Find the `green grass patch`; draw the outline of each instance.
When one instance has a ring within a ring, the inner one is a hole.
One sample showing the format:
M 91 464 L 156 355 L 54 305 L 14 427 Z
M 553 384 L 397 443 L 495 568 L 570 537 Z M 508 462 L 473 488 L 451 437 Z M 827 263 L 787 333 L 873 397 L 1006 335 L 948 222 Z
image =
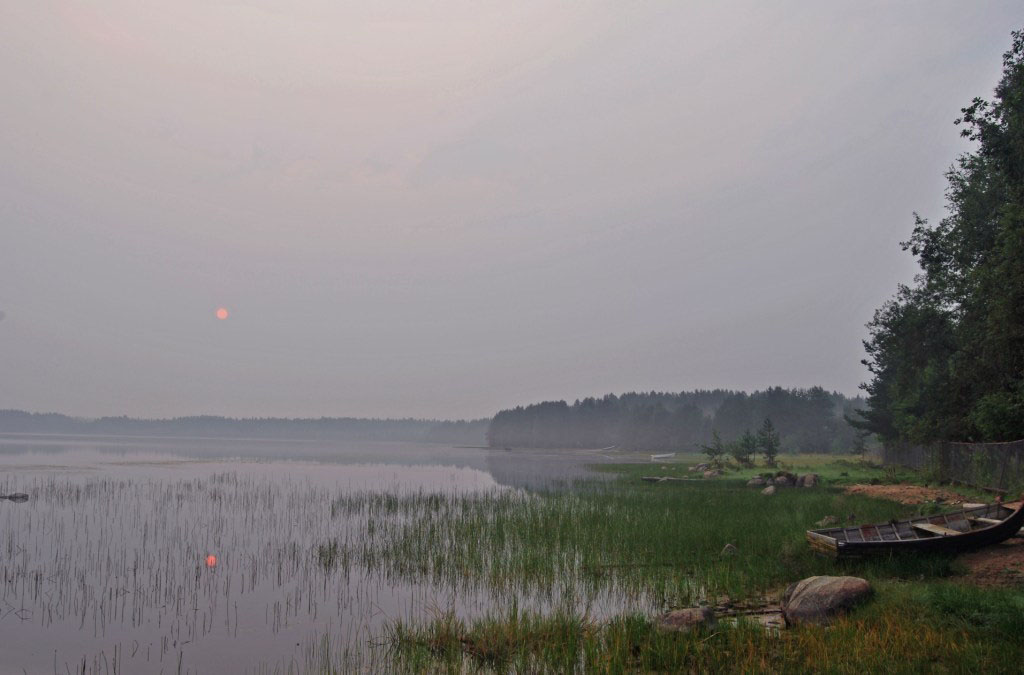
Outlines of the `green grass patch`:
M 818 672 L 841 673 L 886 672 L 1016 672 L 1024 651 L 1020 636 L 1023 595 L 1020 591 L 975 591 L 944 583 L 882 583 L 875 601 L 828 627 L 801 626 L 773 635 L 752 624 L 724 625 L 684 634 L 659 630 L 653 620 L 644 616 L 625 616 L 600 624 L 566 614 L 544 617 L 528 613 L 486 618 L 469 624 L 447 615 L 421 626 L 398 625 L 389 638 L 397 666 L 409 671 L 566 673 L 570 672 L 619 673 L 648 672 Z
M 727 480 L 746 481 L 755 476 L 770 476 L 779 471 L 787 471 L 798 475 L 810 473 L 817 473 L 823 486 L 842 487 L 857 484 L 913 484 L 937 487 L 941 484 L 925 474 L 904 467 L 884 466 L 869 458 L 848 455 L 842 456 L 827 454 L 779 455 L 775 468 L 766 466 L 759 460 L 752 466 L 744 467 L 728 460 L 722 467 L 723 475 L 710 480 Z M 617 474 L 622 481 L 631 482 L 646 476 L 666 476 L 676 478 L 704 479 L 702 473 L 691 471 L 691 467 L 708 461 L 705 455 L 688 453 L 677 455 L 672 461 L 629 464 L 602 464 L 591 467 L 598 471 Z M 982 490 L 963 486 L 942 485 L 948 489 L 977 502 L 992 502 L 993 495 Z
M 654 484 L 621 482 L 587 484 L 574 490 L 536 494 L 513 492 L 450 496 L 419 494 L 402 496 L 371 494 L 344 497 L 333 505 L 338 518 L 356 510 L 368 519 L 367 531 L 350 541 L 354 550 L 337 552 L 385 574 L 417 582 L 427 581 L 451 587 L 487 587 L 493 590 L 521 590 L 584 597 L 611 586 L 621 592 L 643 594 L 660 607 L 682 606 L 721 594 L 739 597 L 768 592 L 795 579 L 816 574 L 855 573 L 868 578 L 898 576 L 943 576 L 951 572 L 948 558 L 886 558 L 860 562 L 836 561 L 815 556 L 806 545 L 804 533 L 827 515 L 876 522 L 912 514 L 917 508 L 827 489 L 786 489 L 769 498 L 745 486 L 743 479 L 719 479 L 689 483 Z M 726 543 L 737 547 L 736 555 L 722 556 Z

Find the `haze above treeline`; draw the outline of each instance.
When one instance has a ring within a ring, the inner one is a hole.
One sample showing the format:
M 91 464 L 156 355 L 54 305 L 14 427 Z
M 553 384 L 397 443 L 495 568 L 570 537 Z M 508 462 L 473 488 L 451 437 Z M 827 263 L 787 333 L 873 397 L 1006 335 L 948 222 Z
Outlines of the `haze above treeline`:
M 817 387 L 796 390 L 776 387 L 750 394 L 722 389 L 681 392 L 636 392 L 577 400 L 571 404 L 564 401 L 548 401 L 499 411 L 494 417 L 473 420 L 393 419 L 338 417 L 304 418 L 235 418 L 207 415 L 160 419 L 140 419 L 123 416 L 88 419 L 56 413 L 34 413 L 18 410 L 0 410 L 0 432 L 132 436 L 168 436 L 424 442 L 541 448 L 599 448 L 613 446 L 631 450 L 697 450 L 716 430 L 724 440 L 733 440 L 770 417 L 782 436 L 784 449 L 802 452 L 827 452 L 853 449 L 861 442 L 844 417 L 855 414 L 864 401 Z
M 1021 18 L 1020 0 L 921 3 L 675 2 L 344 3 L 315 0 L 232 2 L 103 0 L 96 2 L 5 2 L 0 13 L 0 351 L 0 407 L 168 419 L 204 410 L 235 416 L 483 417 L 511 403 L 568 398 L 585 393 L 673 390 L 679 386 L 747 390 L 820 383 L 852 395 L 870 374 L 860 363 L 872 313 L 916 268 L 897 246 L 913 229 L 913 209 L 937 222 L 944 212 L 942 169 L 972 145 L 949 130 L 962 104 L 993 90 L 1009 29 Z

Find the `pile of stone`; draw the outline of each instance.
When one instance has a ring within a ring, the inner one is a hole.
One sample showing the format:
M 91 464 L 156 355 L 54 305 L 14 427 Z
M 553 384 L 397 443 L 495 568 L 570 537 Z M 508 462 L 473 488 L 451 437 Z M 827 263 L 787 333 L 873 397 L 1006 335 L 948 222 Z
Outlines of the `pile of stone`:
M 701 473 L 704 478 L 712 478 L 723 475 L 723 471 L 708 463 L 699 463 L 690 467 L 688 471 Z
M 748 481 L 747 485 L 753 487 L 763 487 L 762 494 L 770 495 L 775 493 L 777 488 L 790 487 L 813 487 L 817 486 L 819 482 L 819 478 L 818 474 L 811 473 L 797 476 L 796 474 L 784 471 L 779 471 L 773 477 L 756 476 Z

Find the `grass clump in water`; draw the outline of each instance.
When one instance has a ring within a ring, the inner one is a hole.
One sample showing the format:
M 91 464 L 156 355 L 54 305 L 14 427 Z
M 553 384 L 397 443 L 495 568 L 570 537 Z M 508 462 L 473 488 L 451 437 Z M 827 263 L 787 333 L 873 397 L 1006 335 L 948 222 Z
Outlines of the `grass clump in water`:
M 317 563 L 323 571 L 328 573 L 334 570 L 341 560 L 342 552 L 336 539 L 328 542 L 317 546 L 316 553 Z

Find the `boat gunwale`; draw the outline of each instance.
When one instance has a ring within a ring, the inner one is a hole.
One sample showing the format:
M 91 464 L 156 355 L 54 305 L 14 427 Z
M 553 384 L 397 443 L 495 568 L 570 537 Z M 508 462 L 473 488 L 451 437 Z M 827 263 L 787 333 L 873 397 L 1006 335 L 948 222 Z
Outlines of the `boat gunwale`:
M 828 536 L 832 533 L 836 533 L 854 530 L 858 531 L 865 527 L 876 527 L 894 524 L 908 524 L 916 522 L 930 521 L 931 518 L 953 515 L 966 514 L 976 511 L 986 511 L 992 507 L 1001 507 L 1006 508 L 1010 511 L 1008 515 L 994 524 L 989 524 L 982 528 L 973 529 L 969 532 L 976 532 L 993 527 L 998 527 L 1015 514 L 1020 509 L 1011 509 L 1004 504 L 993 503 L 961 510 L 937 514 L 917 516 L 878 523 L 868 523 L 857 525 L 808 530 L 806 531 Z M 960 534 L 967 534 L 967 531 Z

